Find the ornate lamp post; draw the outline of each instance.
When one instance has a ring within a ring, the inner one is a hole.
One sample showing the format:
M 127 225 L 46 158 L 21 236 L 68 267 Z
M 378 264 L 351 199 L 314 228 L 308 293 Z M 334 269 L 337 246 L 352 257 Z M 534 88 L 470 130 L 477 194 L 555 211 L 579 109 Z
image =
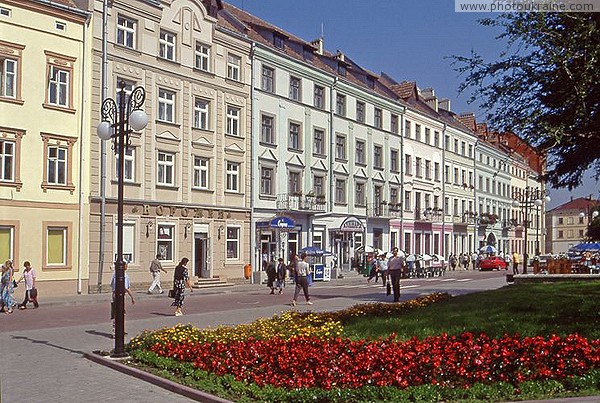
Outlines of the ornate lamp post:
M 600 214 L 600 205 L 597 206 L 592 208 L 591 209 L 589 205 L 587 208 L 587 213 L 588 221 L 586 225 L 586 227 L 589 231 L 591 226 L 592 224 Z M 585 216 L 586 218 L 586 213 L 580 211 L 579 216 L 582 220 Z M 588 235 L 585 237 L 589 239 L 589 232 L 588 231 Z
M 148 116 L 140 109 L 145 99 L 145 90 L 141 87 L 135 88 L 128 97 L 125 89 L 126 83 L 121 80 L 118 85 L 119 89 L 117 93 L 118 101 L 108 98 L 103 101 L 101 111 L 102 122 L 97 126 L 97 136 L 103 140 L 113 139 L 113 149 L 118 157 L 118 181 L 117 232 L 117 255 L 115 263 L 115 345 L 112 357 L 126 357 L 124 346 L 124 321 L 125 263 L 123 259 L 123 215 L 124 171 L 125 151 L 130 143 L 130 134 L 134 131 L 142 131 L 148 123 Z
M 528 186 L 527 185 L 523 191 L 519 190 L 514 191 L 512 195 L 512 206 L 520 208 L 522 213 L 524 216 L 524 229 L 525 233 L 524 237 L 523 270 L 523 274 L 527 274 L 528 255 L 527 251 L 528 247 L 528 229 L 529 223 L 528 218 L 530 209 L 535 207 L 536 209 L 544 204 L 551 201 L 547 190 L 542 190 Z

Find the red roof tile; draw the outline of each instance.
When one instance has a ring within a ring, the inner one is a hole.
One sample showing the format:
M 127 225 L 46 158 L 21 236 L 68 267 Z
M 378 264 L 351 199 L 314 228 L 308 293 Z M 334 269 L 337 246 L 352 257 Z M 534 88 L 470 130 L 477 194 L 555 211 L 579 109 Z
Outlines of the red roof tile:
M 554 208 L 548 212 L 558 212 L 564 210 L 586 210 L 589 208 L 594 207 L 600 204 L 600 200 L 597 200 L 582 197 L 575 199 Z

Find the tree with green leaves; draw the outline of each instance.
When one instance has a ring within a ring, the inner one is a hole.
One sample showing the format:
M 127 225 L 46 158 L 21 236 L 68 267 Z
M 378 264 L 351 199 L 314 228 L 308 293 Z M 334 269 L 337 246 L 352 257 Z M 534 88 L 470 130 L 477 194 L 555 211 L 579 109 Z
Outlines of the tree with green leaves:
M 545 178 L 554 188 L 565 187 L 571 190 L 581 184 L 584 172 L 591 168 L 596 179 L 600 179 L 600 13 L 505 13 L 494 19 L 483 19 L 479 22 L 485 26 L 499 28 L 501 32 L 496 39 L 506 41 L 506 50 L 494 61 L 487 61 L 474 51 L 468 56 L 451 56 L 457 72 L 466 75 L 459 91 L 471 90 L 470 102 L 478 101 L 486 112 L 488 122 L 495 131 L 512 131 L 547 155 L 548 170 Z

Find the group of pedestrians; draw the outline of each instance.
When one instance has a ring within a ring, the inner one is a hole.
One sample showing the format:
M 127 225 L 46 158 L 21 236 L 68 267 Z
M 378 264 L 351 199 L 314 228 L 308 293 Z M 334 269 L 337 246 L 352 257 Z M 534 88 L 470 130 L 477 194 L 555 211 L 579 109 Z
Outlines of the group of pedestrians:
M 32 301 L 34 309 L 38 308 L 39 304 L 37 300 L 36 273 L 29 261 L 25 261 L 23 272 L 18 280 L 15 280 L 15 272 L 12 260 L 6 260 L 1 269 L 2 273 L 0 279 L 0 311 L 9 314 L 13 312 L 18 307 L 19 310 L 27 309 L 28 303 Z M 16 300 L 14 296 L 15 289 L 21 281 L 24 281 L 25 289 L 24 298 L 21 304 L 17 304 Z
M 277 265 L 273 257 L 264 267 L 267 275 L 267 287 L 271 290 L 270 294 L 275 294 L 276 289 L 279 294 L 283 294 L 283 290 L 288 271 L 295 285 L 294 296 L 291 305 L 296 307 L 299 294 L 303 292 L 307 306 L 313 304 L 310 300 L 309 289 L 310 275 L 312 274 L 310 266 L 307 260 L 307 254 L 303 252 L 298 260 L 297 255 L 293 254 L 288 265 L 285 264 L 283 258 L 279 257 Z
M 478 263 L 481 259 L 481 256 L 476 253 L 461 253 L 457 255 L 453 253 L 451 253 L 448 258 L 449 270 L 455 271 L 456 269 L 469 270 L 471 263 L 474 270 L 478 268 Z

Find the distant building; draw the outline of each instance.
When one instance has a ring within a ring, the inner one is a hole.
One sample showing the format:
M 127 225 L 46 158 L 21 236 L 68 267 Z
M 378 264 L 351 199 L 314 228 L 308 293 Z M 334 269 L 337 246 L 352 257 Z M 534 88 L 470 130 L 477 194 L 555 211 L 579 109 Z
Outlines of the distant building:
M 554 254 L 567 252 L 569 248 L 581 242 L 585 239 L 587 227 L 589 223 L 591 212 L 600 207 L 600 200 L 595 200 L 590 197 L 586 198 L 576 198 L 553 209 L 547 212 L 545 217 L 546 221 L 547 234 L 545 247 L 546 253 L 554 253 Z

